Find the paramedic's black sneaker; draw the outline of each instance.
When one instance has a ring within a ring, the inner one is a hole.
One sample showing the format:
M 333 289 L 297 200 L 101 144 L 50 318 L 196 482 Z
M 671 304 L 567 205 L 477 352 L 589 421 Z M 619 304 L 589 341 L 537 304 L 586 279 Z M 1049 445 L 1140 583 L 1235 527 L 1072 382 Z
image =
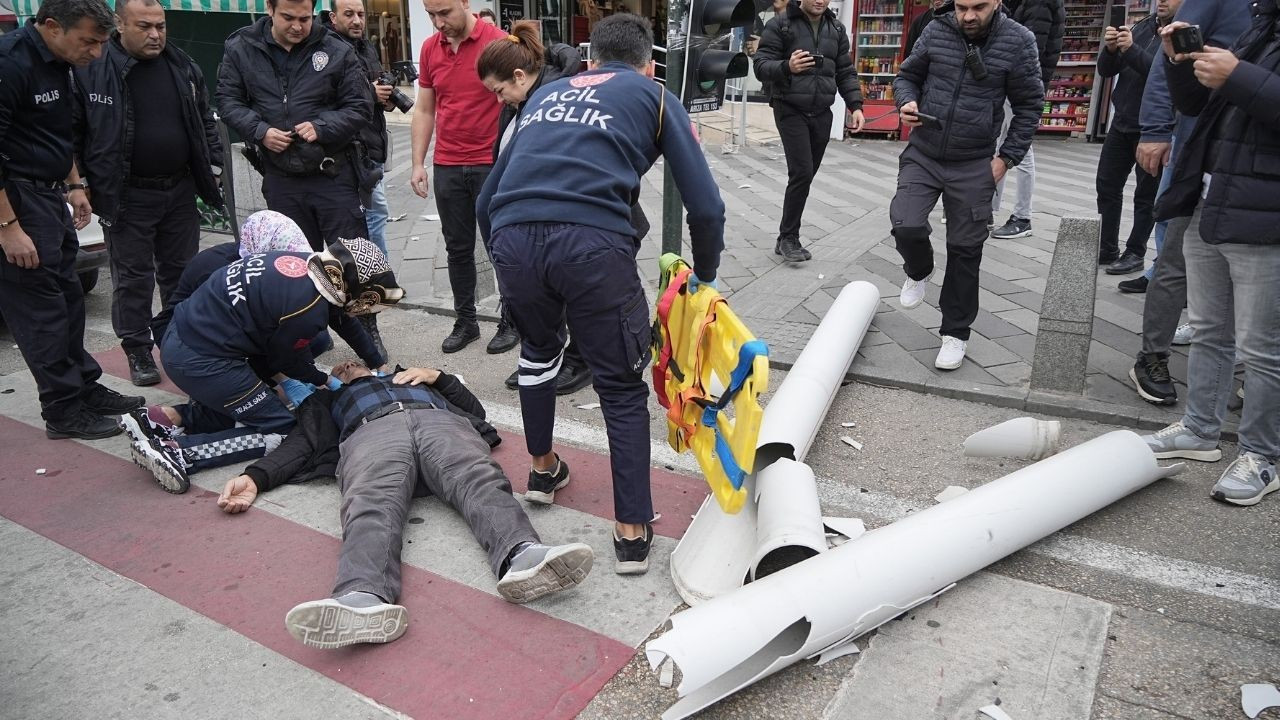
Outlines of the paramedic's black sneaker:
M 455 322 L 452 332 L 448 335 L 442 343 L 442 352 L 447 354 L 458 352 L 481 336 L 477 322 L 467 322 L 459 320 Z
M 591 384 L 593 379 L 590 369 L 584 365 L 567 362 L 562 363 L 561 368 L 555 379 L 557 396 L 570 394 Z
M 130 379 L 133 385 L 143 387 L 157 384 L 161 381 L 161 377 L 150 350 L 126 353 L 130 370 Z
M 520 341 L 520 336 L 513 326 L 504 321 L 500 321 L 494 336 L 487 344 L 486 349 L 486 354 L 499 354 L 507 351 L 517 346 Z
M 100 439 L 110 437 L 118 434 L 122 430 L 114 419 L 82 409 L 69 417 L 46 420 L 46 436 L 50 439 Z
M 504 382 L 505 387 L 513 391 L 518 391 L 519 387 L 518 379 L 519 377 L 519 369 L 513 371 Z
M 619 536 L 615 525 L 613 541 L 616 556 L 615 573 L 622 575 L 633 575 L 644 574 L 648 568 L 648 559 L 653 537 L 652 525 L 646 523 L 644 527 L 644 536 L 640 538 L 623 538 Z
M 594 554 L 590 546 L 582 543 L 573 543 L 554 547 L 528 541 L 513 551 L 506 570 L 496 585 L 499 594 L 509 602 L 520 604 L 527 603 L 558 591 L 576 586 L 587 577 L 593 564 Z
M 402 606 L 385 602 L 375 595 L 365 592 L 350 592 L 338 598 L 329 598 L 301 603 L 289 611 L 285 619 L 286 628 L 292 637 L 312 648 L 333 649 L 361 643 L 386 643 L 398 639 L 407 630 L 409 622 L 407 610 Z
M 97 414 L 111 416 L 124 414 L 133 409 L 143 407 L 145 403 L 145 398 L 138 396 L 125 396 L 98 383 L 94 382 L 82 392 L 81 399 L 84 409 Z
M 554 502 L 555 492 L 563 488 L 569 483 L 570 477 L 568 465 L 557 456 L 556 466 L 549 471 L 530 470 L 528 481 L 528 488 L 524 496 L 525 500 L 532 503 L 548 505 Z

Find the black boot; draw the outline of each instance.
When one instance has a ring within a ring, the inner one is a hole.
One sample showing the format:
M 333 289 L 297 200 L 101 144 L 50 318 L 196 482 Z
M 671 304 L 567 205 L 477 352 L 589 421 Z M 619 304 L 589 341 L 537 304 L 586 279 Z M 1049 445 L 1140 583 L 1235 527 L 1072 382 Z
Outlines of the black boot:
M 87 387 L 82 393 L 81 400 L 85 410 L 99 415 L 112 416 L 122 415 L 133 409 L 143 407 L 145 403 L 145 398 L 141 396 L 124 396 L 96 382 Z
M 357 320 L 363 327 L 372 340 L 376 348 L 386 362 L 390 362 L 390 357 L 387 352 L 381 338 L 377 323 L 377 314 L 356 315 Z
M 98 439 L 111 437 L 121 432 L 121 426 L 113 419 L 83 409 L 65 418 L 51 419 L 46 421 L 46 434 L 49 439 Z
M 803 262 L 811 259 L 811 254 L 801 246 L 798 238 L 784 237 L 779 237 L 775 246 L 775 254 L 780 255 L 788 262 Z
M 586 366 L 565 361 L 562 365 L 560 370 L 555 379 L 557 395 L 567 395 L 591 384 L 592 380 L 591 371 Z
M 458 352 L 472 342 L 480 337 L 478 322 L 458 320 L 449 336 L 442 342 L 442 352 L 447 353 Z
M 131 382 L 136 386 L 144 387 L 158 384 L 161 379 L 160 374 L 152 356 L 150 349 L 129 351 L 126 352 L 129 365 Z
M 499 354 L 507 351 L 515 347 L 520 341 L 520 336 L 513 326 L 505 320 L 501 320 L 498 325 L 497 330 L 494 336 L 487 345 L 486 350 L 487 354 Z

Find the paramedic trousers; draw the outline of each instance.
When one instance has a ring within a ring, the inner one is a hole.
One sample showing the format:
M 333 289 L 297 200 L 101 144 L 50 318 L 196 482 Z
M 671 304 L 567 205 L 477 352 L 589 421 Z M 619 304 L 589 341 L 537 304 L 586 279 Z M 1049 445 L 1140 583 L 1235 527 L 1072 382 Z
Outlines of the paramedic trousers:
M 635 237 L 586 226 L 563 223 L 524 223 L 497 228 L 492 234 L 489 249 L 502 295 L 521 338 L 518 379 L 527 448 L 534 457 L 551 452 L 555 407 L 555 379 L 563 360 L 565 347 L 564 320 L 592 374 L 606 424 L 614 491 L 615 520 L 622 523 L 647 524 L 653 517 L 649 475 L 650 467 L 648 388 L 644 374 L 650 359 L 651 329 L 648 303 L 636 271 L 635 258 L 639 245 Z

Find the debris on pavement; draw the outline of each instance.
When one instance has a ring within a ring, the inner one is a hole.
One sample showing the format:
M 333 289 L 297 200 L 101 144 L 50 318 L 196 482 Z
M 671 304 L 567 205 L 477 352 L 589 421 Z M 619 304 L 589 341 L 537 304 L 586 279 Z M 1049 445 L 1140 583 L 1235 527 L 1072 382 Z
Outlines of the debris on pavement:
M 1271 707 L 1280 707 L 1280 692 L 1274 684 L 1243 684 L 1241 688 L 1241 706 L 1246 715 L 1250 718 L 1257 718 L 1261 712 Z
M 578 409 L 589 410 L 598 409 L 602 406 L 597 402 L 592 402 L 581 405 L 577 405 Z
M 960 486 L 947 486 L 944 490 L 934 497 L 935 501 L 942 503 L 960 496 L 968 492 L 968 489 Z
M 402 214 L 392 217 L 388 218 L 387 222 L 398 222 L 403 220 L 407 215 L 407 213 L 400 213 Z
M 47 471 L 46 468 L 39 468 L 37 469 L 36 470 L 36 474 L 39 475 L 45 475 Z
M 856 426 L 856 422 L 852 421 L 842 422 L 841 426 L 845 428 L 852 428 Z
M 983 713 L 993 720 L 1013 720 L 1010 715 L 996 705 L 993 704 L 980 708 L 979 712 Z
M 849 655 L 860 653 L 860 648 L 851 641 L 831 648 L 821 652 L 814 666 L 821 666 L 833 660 Z
M 863 444 L 849 436 L 842 436 L 841 441 L 857 450 L 861 451 L 863 448 Z

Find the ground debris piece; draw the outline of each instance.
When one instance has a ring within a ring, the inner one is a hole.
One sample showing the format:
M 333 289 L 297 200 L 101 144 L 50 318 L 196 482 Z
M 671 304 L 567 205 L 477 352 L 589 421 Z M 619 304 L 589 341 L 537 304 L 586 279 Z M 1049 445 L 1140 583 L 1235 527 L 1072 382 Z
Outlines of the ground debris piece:
M 861 451 L 863 448 L 863 444 L 849 436 L 842 436 L 841 441 L 857 450 Z
M 588 403 L 581 405 L 577 405 L 578 409 L 589 410 L 598 409 L 602 406 L 597 401 L 592 403 Z
M 396 216 L 388 218 L 387 222 L 398 222 L 403 220 L 407 215 L 407 213 L 402 213 Z
M 36 470 L 36 474 L 39 475 L 45 475 L 47 471 L 46 468 L 39 468 L 37 469 Z
M 830 517 L 823 517 L 824 530 L 831 534 L 841 536 L 850 539 L 855 539 L 865 534 L 866 530 L 863 520 L 856 518 Z
M 1241 688 L 1241 705 L 1244 712 L 1249 718 L 1257 718 L 1261 712 L 1271 707 L 1280 707 L 1280 692 L 1274 684 L 1243 684 Z
M 844 428 L 851 428 L 856 427 L 856 422 L 852 421 L 842 422 L 841 425 Z
M 993 720 L 1014 720 L 1003 710 L 994 704 L 980 708 L 979 712 L 983 713 Z
M 662 515 L 660 512 L 655 512 L 655 513 L 650 522 L 652 523 L 656 523 L 657 522 L 661 519 Z
M 659 683 L 661 687 L 668 688 L 672 687 L 674 680 L 674 661 L 670 658 L 668 658 L 661 663 L 659 670 Z
M 441 217 L 437 214 L 423 214 L 425 215 L 420 215 L 420 219 L 430 221 L 439 221 Z
M 938 503 L 942 503 L 960 496 L 968 492 L 968 489 L 960 486 L 948 486 L 934 498 Z
M 747 183 L 743 183 L 738 186 L 738 189 L 748 189 L 752 187 L 751 184 Z
M 814 666 L 821 666 L 831 661 L 848 655 L 860 653 L 860 648 L 851 641 L 844 644 L 835 646 L 820 653 Z

